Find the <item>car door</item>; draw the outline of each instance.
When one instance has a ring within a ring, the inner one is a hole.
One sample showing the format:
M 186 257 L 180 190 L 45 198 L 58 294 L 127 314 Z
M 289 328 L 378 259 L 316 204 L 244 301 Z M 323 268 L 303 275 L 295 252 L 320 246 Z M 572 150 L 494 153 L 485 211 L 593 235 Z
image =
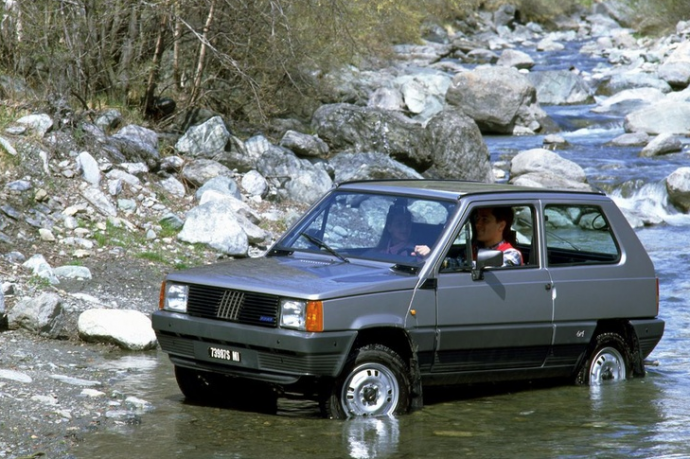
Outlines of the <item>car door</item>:
M 472 242 L 475 230 L 470 219 L 478 207 L 506 205 L 502 202 L 470 206 L 438 274 L 437 283 L 437 339 L 435 357 L 432 367 L 432 373 L 483 372 L 491 370 L 503 370 L 537 368 L 542 366 L 551 346 L 553 334 L 553 301 L 549 274 L 539 259 L 540 245 L 538 240 L 535 222 L 539 211 L 537 206 L 529 202 L 518 202 L 510 205 L 516 215 L 512 227 L 518 237 L 515 246 L 521 250 L 524 262 L 522 266 L 491 268 L 484 271 L 481 279 L 475 280 L 457 251 L 466 251 L 466 244 Z

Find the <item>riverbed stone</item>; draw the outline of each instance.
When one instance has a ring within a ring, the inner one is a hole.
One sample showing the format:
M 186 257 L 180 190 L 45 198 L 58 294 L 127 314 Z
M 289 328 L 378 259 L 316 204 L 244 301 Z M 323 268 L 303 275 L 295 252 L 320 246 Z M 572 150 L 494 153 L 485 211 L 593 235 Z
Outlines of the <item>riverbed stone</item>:
M 661 133 L 649 142 L 641 151 L 639 156 L 644 157 L 652 157 L 681 151 L 683 146 L 681 141 L 676 135 L 669 133 Z
M 664 133 L 668 133 L 682 135 L 690 135 L 690 102 L 680 101 L 666 100 L 650 106 L 645 107 L 628 114 L 625 118 L 624 127 L 627 132 L 632 132 L 641 131 L 653 135 Z
M 149 318 L 141 312 L 132 310 L 98 309 L 90 309 L 80 314 L 77 325 L 80 337 L 84 340 L 90 342 L 98 342 L 113 343 L 124 349 L 133 350 L 143 350 L 152 349 L 158 344 Z
M 690 212 L 690 167 L 682 167 L 677 169 L 668 176 L 665 181 L 666 190 L 669 196 L 669 201 L 677 208 L 686 213 Z
M 22 298 L 8 313 L 8 323 L 10 329 L 22 328 L 36 334 L 51 338 L 58 338 L 66 336 L 66 319 L 63 313 L 62 299 L 55 293 L 47 292 L 33 298 Z

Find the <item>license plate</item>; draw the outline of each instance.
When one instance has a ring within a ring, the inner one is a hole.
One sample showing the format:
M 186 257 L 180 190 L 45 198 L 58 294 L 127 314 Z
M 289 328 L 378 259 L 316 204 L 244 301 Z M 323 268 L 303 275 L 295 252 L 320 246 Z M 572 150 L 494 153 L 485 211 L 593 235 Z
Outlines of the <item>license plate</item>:
M 237 362 L 241 362 L 241 355 L 239 351 L 234 351 L 226 349 L 222 349 L 213 347 L 209 347 L 209 354 L 211 358 L 229 361 Z

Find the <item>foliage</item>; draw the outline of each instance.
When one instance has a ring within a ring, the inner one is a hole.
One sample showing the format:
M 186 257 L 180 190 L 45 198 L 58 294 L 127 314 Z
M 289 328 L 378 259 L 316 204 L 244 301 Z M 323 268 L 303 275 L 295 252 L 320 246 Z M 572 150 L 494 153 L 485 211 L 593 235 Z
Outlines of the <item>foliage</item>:
M 686 0 L 628 0 L 638 13 L 642 19 L 637 31 L 648 34 L 663 34 L 675 31 L 675 27 L 679 20 L 690 20 L 690 3 Z
M 548 0 L 520 0 L 516 2 L 523 20 L 542 23 L 547 22 L 561 15 L 569 15 L 577 11 L 583 4 L 584 0 L 562 0 L 558 1 Z
M 106 99 L 110 104 L 139 107 L 148 117 L 157 118 L 155 97 L 164 96 L 176 99 L 179 108 L 204 105 L 222 112 L 235 119 L 255 122 L 290 111 L 309 111 L 318 100 L 318 76 L 329 69 L 372 56 L 384 57 L 392 44 L 419 40 L 420 24 L 430 16 L 446 20 L 461 17 L 476 7 L 480 0 L 375 0 L 160 0 L 149 2 L 138 0 L 76 0 L 68 2 L 5 2 L 0 11 L 4 15 L 0 47 L 0 68 L 24 78 L 47 93 L 70 97 L 91 108 Z
M 329 70 L 349 64 L 360 65 L 373 59 L 386 59 L 393 44 L 418 42 L 423 24 L 429 21 L 447 25 L 450 31 L 460 20 L 469 19 L 481 8 L 492 10 L 503 4 L 514 3 L 525 21 L 544 21 L 591 4 L 591 0 L 339 0 L 72 0 L 68 1 L 17 1 L 0 3 L 0 14 L 3 18 L 0 34 L 0 72 L 19 77 L 45 92 L 37 97 L 67 98 L 84 109 L 107 106 L 132 107 L 151 120 L 160 121 L 163 115 L 157 102 L 161 96 L 176 100 L 178 110 L 202 106 L 218 111 L 237 121 L 259 123 L 276 116 L 309 116 L 320 101 L 321 80 Z M 690 5 L 686 0 L 628 0 L 645 13 L 649 21 L 672 24 L 680 17 L 688 17 Z

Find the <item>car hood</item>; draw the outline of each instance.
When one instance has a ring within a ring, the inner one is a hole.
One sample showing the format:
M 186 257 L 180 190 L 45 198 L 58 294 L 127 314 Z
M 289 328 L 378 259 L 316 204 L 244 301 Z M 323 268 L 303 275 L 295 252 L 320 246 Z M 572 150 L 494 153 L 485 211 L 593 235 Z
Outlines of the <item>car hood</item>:
M 390 264 L 360 262 L 355 259 L 348 263 L 324 258 L 305 258 L 290 256 L 274 256 L 270 257 L 237 259 L 176 272 L 169 274 L 166 280 L 184 283 L 205 285 L 308 299 L 325 299 L 353 295 L 400 290 L 413 289 L 419 280 L 418 276 L 390 268 Z

